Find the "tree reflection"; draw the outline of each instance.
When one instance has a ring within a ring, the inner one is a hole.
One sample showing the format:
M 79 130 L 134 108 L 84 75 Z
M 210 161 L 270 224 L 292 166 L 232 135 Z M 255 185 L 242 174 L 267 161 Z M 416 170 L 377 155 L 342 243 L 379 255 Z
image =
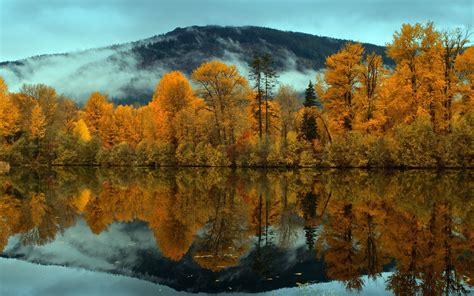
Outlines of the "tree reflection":
M 474 215 L 472 193 L 472 171 L 425 171 L 381 172 L 356 170 L 323 172 L 312 170 L 283 171 L 213 169 L 147 170 L 79 170 L 75 172 L 60 169 L 54 171 L 30 173 L 18 170 L 0 178 L 0 250 L 5 249 L 9 237 L 18 235 L 23 244 L 43 245 L 51 241 L 81 217 L 85 220 L 92 233 L 101 234 L 114 222 L 144 221 L 152 231 L 161 254 L 173 261 L 180 261 L 188 254 L 200 267 L 216 272 L 238 265 L 242 258 L 249 258 L 254 272 L 265 280 L 279 272 L 278 251 L 304 248 L 314 255 L 324 259 L 326 276 L 344 283 L 349 290 L 361 290 L 364 285 L 363 276 L 375 279 L 395 263 L 396 269 L 388 276 L 386 288 L 398 295 L 434 295 L 467 293 L 467 286 L 473 286 Z

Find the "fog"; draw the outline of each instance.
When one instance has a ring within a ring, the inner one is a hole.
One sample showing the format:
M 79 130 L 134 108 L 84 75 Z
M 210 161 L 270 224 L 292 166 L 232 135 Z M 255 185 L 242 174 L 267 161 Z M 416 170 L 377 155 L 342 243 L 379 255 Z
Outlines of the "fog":
M 0 68 L 0 76 L 4 77 L 10 91 L 15 92 L 24 84 L 36 84 L 41 83 L 51 86 L 61 93 L 79 102 L 87 100 L 91 92 L 98 91 L 116 98 L 127 97 L 126 88 L 130 87 L 147 92 L 151 91 L 158 80 L 169 69 L 157 67 L 150 69 L 144 69 L 138 66 L 138 59 L 131 51 L 120 50 L 112 49 L 97 49 L 63 55 L 55 55 L 38 57 L 22 60 L 23 65 L 12 65 Z
M 172 58 L 156 61 L 151 65 L 143 66 L 140 58 L 132 50 L 137 44 L 141 44 L 159 41 L 166 37 L 160 36 L 151 38 L 135 43 L 131 43 L 113 47 L 94 49 L 64 54 L 39 56 L 22 60 L 16 63 L 0 66 L 0 74 L 5 80 L 11 92 L 17 92 L 23 84 L 44 84 L 54 88 L 61 93 L 80 103 L 86 102 L 92 92 L 98 91 L 107 95 L 111 98 L 137 100 L 130 94 L 151 94 L 160 78 L 166 73 L 173 70 L 183 70 L 187 62 L 194 61 L 201 63 L 215 59 L 219 59 L 228 64 L 236 65 L 242 75 L 248 77 L 250 70 L 245 60 L 246 52 L 235 41 L 222 39 L 216 40 L 224 50 L 224 54 L 218 57 L 212 56 L 205 56 L 200 52 L 196 50 L 185 52 L 176 49 Z M 291 84 L 299 93 L 304 90 L 310 79 L 314 81 L 317 71 L 308 69 L 300 72 L 297 68 L 297 57 L 288 51 L 285 55 L 286 66 L 284 71 L 280 71 L 278 80 L 280 84 Z

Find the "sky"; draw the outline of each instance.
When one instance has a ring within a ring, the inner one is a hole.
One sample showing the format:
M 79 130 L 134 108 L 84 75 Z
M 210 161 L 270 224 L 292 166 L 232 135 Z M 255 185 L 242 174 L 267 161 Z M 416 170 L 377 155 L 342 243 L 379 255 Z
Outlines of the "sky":
M 433 21 L 438 29 L 447 30 L 459 27 L 464 28 L 473 25 L 474 13 L 474 0 L 311 0 L 132 0 L 0 0 L 0 61 L 15 60 L 35 55 L 76 51 L 139 40 L 170 31 L 177 27 L 185 27 L 195 25 L 211 25 L 234 26 L 253 25 L 333 37 L 383 45 L 391 40 L 393 33 L 400 28 L 403 23 L 409 23 Z

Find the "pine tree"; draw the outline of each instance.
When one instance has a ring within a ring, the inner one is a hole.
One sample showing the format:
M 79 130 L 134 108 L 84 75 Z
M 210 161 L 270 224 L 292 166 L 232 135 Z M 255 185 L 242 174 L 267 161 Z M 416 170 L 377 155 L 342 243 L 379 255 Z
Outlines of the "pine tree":
M 255 55 L 249 65 L 251 70 L 250 73 L 250 77 L 253 81 L 255 85 L 254 87 L 256 90 L 256 98 L 258 105 L 258 114 L 257 112 L 258 120 L 259 135 L 260 141 L 263 133 L 262 122 L 262 103 L 263 85 L 263 81 L 262 83 L 263 77 L 262 73 L 263 71 L 263 63 L 261 57 L 257 55 Z
M 264 87 L 265 109 L 265 130 L 266 140 L 268 141 L 269 132 L 270 128 L 269 108 L 270 106 L 269 102 L 272 97 L 272 93 L 273 89 L 276 85 L 277 81 L 276 80 L 278 76 L 273 63 L 273 59 L 271 55 L 267 53 L 262 56 L 261 60 L 263 64 L 263 71 Z
M 316 98 L 316 94 L 312 82 L 310 81 L 307 88 L 305 92 L 305 100 L 303 105 L 306 107 L 317 107 L 318 105 Z
M 311 110 L 306 109 L 304 111 L 301 129 L 302 135 L 305 140 L 312 141 L 318 138 L 318 134 L 316 118 L 313 113 L 309 111 Z
M 316 95 L 313 84 L 310 80 L 308 86 L 305 92 L 305 100 L 303 104 L 304 105 L 303 116 L 301 127 L 301 132 L 302 136 L 305 140 L 312 141 L 317 138 L 318 138 L 318 134 L 316 118 L 313 108 L 317 107 L 318 105 L 316 98 Z

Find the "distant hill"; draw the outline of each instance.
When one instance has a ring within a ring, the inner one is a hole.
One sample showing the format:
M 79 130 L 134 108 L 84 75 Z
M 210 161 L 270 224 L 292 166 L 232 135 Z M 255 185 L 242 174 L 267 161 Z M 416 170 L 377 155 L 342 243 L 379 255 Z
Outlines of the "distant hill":
M 71 53 L 37 56 L 21 60 L 0 63 L 0 76 L 4 77 L 11 90 L 15 91 L 24 83 L 42 83 L 52 86 L 62 93 L 80 102 L 84 102 L 92 91 L 102 91 L 118 102 L 144 104 L 150 99 L 155 85 L 163 74 L 172 70 L 179 70 L 189 75 L 197 66 L 206 61 L 217 59 L 237 65 L 244 75 L 248 72 L 247 64 L 254 54 L 267 52 L 273 55 L 280 77 L 280 82 L 292 84 L 298 91 L 302 91 L 310 79 L 314 79 L 316 72 L 324 67 L 325 58 L 337 51 L 348 41 L 296 32 L 288 32 L 266 28 L 249 26 L 243 27 L 195 26 L 184 28 L 178 28 L 168 33 L 135 42 Z M 364 44 L 367 52 L 375 52 L 382 55 L 386 64 L 392 63 L 385 55 L 385 47 L 369 44 Z

